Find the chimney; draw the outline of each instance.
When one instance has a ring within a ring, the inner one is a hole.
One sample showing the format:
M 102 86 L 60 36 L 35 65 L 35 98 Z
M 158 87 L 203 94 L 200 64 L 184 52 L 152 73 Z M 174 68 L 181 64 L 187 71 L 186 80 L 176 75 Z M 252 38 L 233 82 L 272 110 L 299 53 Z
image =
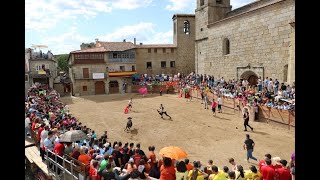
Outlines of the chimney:
M 126 42 L 126 39 L 123 39 L 123 42 Z
M 143 45 L 143 43 L 140 43 L 140 45 Z
M 134 38 L 134 45 L 136 45 L 136 38 Z

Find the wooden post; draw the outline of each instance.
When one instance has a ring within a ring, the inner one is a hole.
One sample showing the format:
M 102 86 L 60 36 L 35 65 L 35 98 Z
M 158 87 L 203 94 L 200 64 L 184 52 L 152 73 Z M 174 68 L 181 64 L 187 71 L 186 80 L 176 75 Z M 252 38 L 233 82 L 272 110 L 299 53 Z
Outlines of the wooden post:
M 235 98 L 233 98 L 233 102 L 234 104 L 233 109 L 234 107 L 234 114 L 235 112 L 235 106 L 236 108 L 235 103 Z
M 271 107 L 268 107 L 268 113 L 269 111 L 268 116 L 267 123 L 269 123 L 270 119 L 271 111 Z
M 288 122 L 288 127 L 289 131 L 290 129 L 291 117 L 290 119 L 291 115 L 290 110 L 288 110 L 289 115 Z

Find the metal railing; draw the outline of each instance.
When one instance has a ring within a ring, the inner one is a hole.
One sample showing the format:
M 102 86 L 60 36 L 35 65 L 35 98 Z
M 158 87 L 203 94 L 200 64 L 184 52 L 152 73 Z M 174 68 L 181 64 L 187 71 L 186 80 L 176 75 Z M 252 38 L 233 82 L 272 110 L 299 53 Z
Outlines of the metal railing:
M 65 156 L 62 157 L 54 153 L 50 150 L 46 149 L 45 152 L 46 152 L 45 155 L 47 167 L 49 172 L 53 173 L 55 175 L 56 179 L 61 179 L 61 175 L 59 175 L 58 173 L 58 169 L 60 169 L 60 174 L 62 173 L 63 177 L 63 179 L 66 179 L 66 173 L 71 176 L 72 180 L 78 180 L 79 178 L 75 175 L 74 170 L 74 166 L 76 166 L 73 161 L 73 160 L 68 161 L 65 157 Z M 69 164 L 70 166 L 70 171 L 66 168 L 66 164 Z M 50 152 L 53 157 L 54 155 L 54 159 L 53 160 L 50 156 L 49 158 L 49 154 Z M 62 162 L 62 166 L 58 161 L 58 157 Z M 55 167 L 54 170 L 51 170 L 53 169 L 49 166 Z

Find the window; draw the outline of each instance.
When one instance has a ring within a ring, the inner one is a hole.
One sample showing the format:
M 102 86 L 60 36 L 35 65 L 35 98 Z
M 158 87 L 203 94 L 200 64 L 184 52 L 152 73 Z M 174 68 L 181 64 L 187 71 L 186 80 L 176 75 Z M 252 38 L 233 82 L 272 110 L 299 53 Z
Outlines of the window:
M 183 29 L 185 34 L 189 34 L 190 28 L 190 24 L 188 20 L 185 20 L 184 23 L 184 29 Z
M 82 90 L 85 91 L 87 91 L 87 86 L 82 86 Z
M 40 64 L 36 64 L 35 67 L 36 71 L 38 71 L 42 70 L 41 65 Z
M 203 31 L 203 28 L 200 28 L 200 31 Z
M 154 51 L 154 53 L 157 53 L 157 48 L 155 48 Z
M 89 69 L 87 68 L 83 68 L 83 78 L 89 78 Z
M 133 65 L 132 67 L 132 71 L 135 71 L 135 66 Z
M 166 48 L 161 49 L 163 50 L 163 53 L 166 53 Z
M 173 68 L 175 67 L 175 61 L 170 61 L 170 67 Z
M 147 69 L 152 69 L 152 62 L 148 62 L 146 63 Z
M 151 53 L 151 48 L 148 48 L 148 53 Z
M 113 53 L 113 58 L 117 58 L 117 53 Z
M 171 49 L 171 53 L 174 53 L 174 49 L 172 47 Z
M 174 30 L 174 34 L 176 34 L 176 23 L 174 21 L 174 28 L 173 26 Z
M 29 75 L 27 74 L 25 74 L 25 82 L 29 82 Z
M 203 6 L 204 4 L 204 0 L 200 0 L 200 6 Z
M 120 66 L 120 71 L 125 71 L 125 66 Z
M 216 0 L 217 5 L 218 4 L 222 4 L 222 0 Z
M 161 68 L 166 68 L 166 61 L 161 61 Z
M 223 42 L 223 55 L 231 54 L 230 53 L 230 43 L 229 39 L 225 38 Z

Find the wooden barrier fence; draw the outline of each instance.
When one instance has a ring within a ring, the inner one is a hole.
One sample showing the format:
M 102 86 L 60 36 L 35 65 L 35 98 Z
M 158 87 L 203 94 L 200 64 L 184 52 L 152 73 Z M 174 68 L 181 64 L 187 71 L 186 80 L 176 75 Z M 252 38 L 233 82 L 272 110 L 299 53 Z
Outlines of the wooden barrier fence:
M 258 121 L 266 121 L 268 124 L 270 121 L 282 124 L 287 125 L 289 130 L 291 127 L 295 128 L 295 111 L 276 109 L 277 108 L 272 108 L 265 106 L 259 106 L 258 113 Z M 225 97 L 223 97 L 223 106 L 234 110 L 234 112 L 237 111 L 241 112 L 242 108 L 244 107 L 241 102 L 242 101 L 235 98 Z M 191 94 L 193 98 L 196 98 L 201 99 L 201 97 L 200 90 L 191 90 Z M 208 92 L 207 94 L 210 102 L 213 98 L 216 100 L 218 99 L 218 95 Z M 245 106 L 249 108 L 249 110 L 250 114 L 253 114 L 255 112 L 252 106 Z M 250 119 L 250 120 L 254 120 L 255 116 L 254 115 L 250 115 Z

